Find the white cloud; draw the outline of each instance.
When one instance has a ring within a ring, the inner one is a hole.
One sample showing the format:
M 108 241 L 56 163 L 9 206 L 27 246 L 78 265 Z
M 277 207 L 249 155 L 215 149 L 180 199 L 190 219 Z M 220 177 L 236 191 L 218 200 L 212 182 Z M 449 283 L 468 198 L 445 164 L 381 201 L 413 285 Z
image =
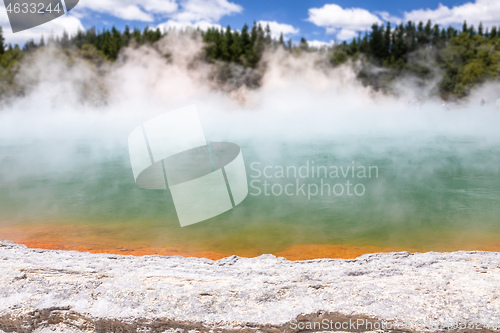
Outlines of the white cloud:
M 176 13 L 171 17 L 178 22 L 197 22 L 202 21 L 215 22 L 224 16 L 242 12 L 243 8 L 241 6 L 226 0 L 183 0 L 181 3 L 182 10 Z
M 353 30 L 345 29 L 341 29 L 336 35 L 339 40 L 348 40 L 353 38 L 357 36 L 358 34 L 358 32 Z
M 400 18 L 395 16 L 393 16 L 389 13 L 385 11 L 376 11 L 378 12 L 374 12 L 381 17 L 384 21 L 393 23 L 398 24 L 402 23 L 404 21 Z
M 198 28 L 201 30 L 205 31 L 211 28 L 224 29 L 221 25 L 205 21 L 201 21 L 193 23 L 187 22 L 181 22 L 173 20 L 170 20 L 166 22 L 159 25 L 157 26 L 159 27 L 161 31 L 166 30 L 172 29 L 183 30 L 187 28 Z
M 271 34 L 274 39 L 278 39 L 281 33 L 286 37 L 288 37 L 288 35 L 294 35 L 299 33 L 299 29 L 292 26 L 292 25 L 281 23 L 279 23 L 275 21 L 259 21 L 263 28 L 265 28 L 267 24 L 268 25 L 269 25 L 271 32 Z
M 175 0 L 145 0 L 141 1 L 137 0 L 86 0 L 84 1 L 80 1 L 78 5 L 74 10 L 79 16 L 85 16 L 89 14 L 85 13 L 90 10 L 96 12 L 103 13 L 125 20 L 133 20 L 150 22 L 154 20 L 154 14 L 165 15 L 173 13 L 179 8 Z
M 237 4 L 224 0 L 183 0 L 181 3 L 181 9 L 174 14 L 170 15 L 171 19 L 157 26 L 162 30 L 167 30 L 173 28 L 181 30 L 189 27 L 198 28 L 202 30 L 206 30 L 210 28 L 214 28 L 222 29 L 222 26 L 216 23 L 224 16 L 242 12 L 243 8 Z
M 322 41 L 314 40 L 310 40 L 312 41 L 307 41 L 309 47 L 317 48 L 319 49 L 329 47 L 335 44 L 335 41 L 326 42 Z
M 325 28 L 327 33 L 336 34 L 337 38 L 342 39 L 348 39 L 356 36 L 358 31 L 362 31 L 370 29 L 372 25 L 376 23 L 379 24 L 383 23 L 378 16 L 362 8 L 347 8 L 345 9 L 335 4 L 327 4 L 320 8 L 310 8 L 308 20 L 309 21 L 318 26 Z
M 152 22 L 159 17 L 167 17 L 177 22 L 189 23 L 198 22 L 217 22 L 220 18 L 224 16 L 242 12 L 243 8 L 241 6 L 227 0 L 122 0 L 86 0 L 81 2 L 75 9 L 75 15 L 81 16 L 91 16 L 91 12 L 104 13 L 125 20 L 134 20 L 148 22 Z
M 146 11 L 153 13 L 166 14 L 174 12 L 178 9 L 178 6 L 175 0 L 148 0 L 146 1 L 138 1 L 138 4 L 143 7 Z
M 466 20 L 470 24 L 474 24 L 476 27 L 481 22 L 486 26 L 498 25 L 500 22 L 500 1 L 496 0 L 476 0 L 476 1 L 466 3 L 462 5 L 451 7 L 451 8 L 441 4 L 435 9 L 419 9 L 404 13 L 404 17 L 405 21 L 411 20 L 414 21 L 422 21 L 424 22 L 430 19 L 434 23 L 445 25 L 453 25 L 462 24 Z

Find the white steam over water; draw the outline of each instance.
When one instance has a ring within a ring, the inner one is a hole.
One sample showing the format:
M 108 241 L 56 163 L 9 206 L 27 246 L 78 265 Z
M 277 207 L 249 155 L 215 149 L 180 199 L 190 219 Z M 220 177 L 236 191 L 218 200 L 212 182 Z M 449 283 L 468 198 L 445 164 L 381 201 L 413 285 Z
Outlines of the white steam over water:
M 393 86 L 398 95 L 386 95 L 364 86 L 356 77 L 356 63 L 334 68 L 325 64 L 325 53 L 291 54 L 280 49 L 266 52 L 260 68 L 253 70 L 231 67 L 232 78 L 224 83 L 219 78 L 222 64 L 211 64 L 202 60 L 203 46 L 200 39 L 173 32 L 153 47 L 126 48 L 115 64 L 106 63 L 99 67 L 58 50 L 49 48 L 26 59 L 16 81 L 25 88 L 25 95 L 3 101 L 0 117 L 0 183 L 8 200 L 28 202 L 39 210 L 59 212 L 69 204 L 55 204 L 68 193 L 62 188 L 45 186 L 55 180 L 73 187 L 75 170 L 84 170 L 80 185 L 71 188 L 71 207 L 84 203 L 79 211 L 92 213 L 87 199 L 101 190 L 103 198 L 100 203 L 126 192 L 115 184 L 127 180 L 126 188 L 135 189 L 128 159 L 127 139 L 130 132 L 145 121 L 163 113 L 192 104 L 197 106 L 207 140 L 232 142 L 241 146 L 247 167 L 254 161 L 271 165 L 302 165 L 307 161 L 340 165 L 378 165 L 382 177 L 367 185 L 365 201 L 345 202 L 358 208 L 348 211 L 339 203 L 332 204 L 329 198 L 318 199 L 307 219 L 316 218 L 317 234 L 325 234 L 323 223 L 337 223 L 338 229 L 356 236 L 377 227 L 389 244 L 396 238 L 401 244 L 406 240 L 400 237 L 428 222 L 455 221 L 461 228 L 481 214 L 486 226 L 484 230 L 491 230 L 500 198 L 496 180 L 500 174 L 500 163 L 498 155 L 500 111 L 494 106 L 500 92 L 498 84 L 483 85 L 472 92 L 469 98 L 445 108 L 439 98 L 432 95 L 436 82 L 424 87 L 413 85 L 414 79 L 403 77 Z M 289 207 L 303 207 L 295 199 L 291 201 L 272 203 L 265 210 L 283 220 L 303 217 L 289 211 Z M 268 217 L 258 210 L 247 210 L 243 207 L 240 211 L 248 223 Z M 0 219 L 23 220 L 25 211 L 5 206 L 9 213 Z M 261 74 L 260 88 L 251 89 L 237 83 L 252 79 Z M 408 230 L 398 231 L 397 223 L 405 223 L 413 216 L 418 216 Z M 90 186 L 105 178 L 110 182 L 109 189 Z M 106 167 L 115 156 L 122 164 L 117 170 Z M 123 199 L 128 205 L 143 194 L 136 192 L 137 197 Z M 117 211 L 124 207 L 123 202 L 113 204 Z M 28 178 L 33 189 L 22 188 Z M 364 228 L 372 219 L 380 224 Z M 255 199 L 251 205 L 265 204 Z M 98 212 L 106 218 L 108 210 Z M 480 107 L 481 97 L 488 102 Z M 292 241 L 300 234 L 287 237 Z M 351 222 L 362 221 L 358 227 Z M 324 243 L 335 241 L 326 237 Z
M 497 140 L 499 133 L 497 126 L 500 116 L 495 107 L 495 101 L 500 95 L 500 87 L 496 85 L 484 85 L 473 92 L 469 99 L 458 105 L 450 105 L 451 109 L 448 113 L 437 97 L 428 95 L 431 87 L 411 87 L 412 78 L 402 78 L 394 85 L 399 96 L 388 96 L 364 86 L 356 79 L 355 64 L 332 68 L 324 64 L 324 53 L 291 54 L 280 49 L 265 53 L 263 64 L 257 71 L 262 74 L 261 87 L 256 89 L 230 87 L 231 83 L 221 84 L 215 78 L 219 65 L 208 64 L 200 59 L 203 46 L 199 39 L 182 34 L 170 34 L 154 47 L 125 48 L 116 64 L 106 64 L 99 68 L 83 60 L 79 60 L 53 49 L 43 51 L 25 61 L 16 79 L 19 84 L 26 87 L 26 95 L 5 102 L 0 115 L 0 137 L 4 143 L 10 139 L 50 138 L 59 137 L 68 140 L 81 136 L 105 140 L 111 138 L 119 139 L 140 122 L 156 115 L 190 104 L 198 105 L 204 125 L 215 137 L 228 136 L 247 139 L 314 140 L 323 136 L 352 135 L 443 135 L 476 136 Z M 479 107 L 480 98 L 485 98 L 488 103 L 485 107 Z M 420 94 L 420 102 L 414 102 Z

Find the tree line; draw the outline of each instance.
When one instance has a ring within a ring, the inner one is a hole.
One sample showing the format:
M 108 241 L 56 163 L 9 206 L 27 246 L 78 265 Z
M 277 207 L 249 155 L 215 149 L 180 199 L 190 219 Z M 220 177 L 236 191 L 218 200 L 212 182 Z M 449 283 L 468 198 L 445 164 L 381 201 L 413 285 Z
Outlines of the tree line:
M 481 22 L 477 28 L 464 22 L 460 30 L 450 26 L 445 29 L 429 20 L 426 24 L 410 22 L 393 27 L 388 23 L 384 25 L 374 24 L 370 32 L 366 32 L 363 36 L 359 35 L 349 43 L 345 42 L 336 47 L 332 54 L 331 61 L 334 65 L 343 63 L 351 59 L 365 58 L 370 63 L 390 70 L 386 76 L 388 82 L 404 73 L 410 73 L 422 78 L 430 78 L 438 73 L 442 77 L 438 87 L 440 95 L 445 98 L 458 98 L 466 96 L 475 85 L 488 81 L 498 79 L 500 72 L 500 30 L 496 26 L 486 30 Z M 364 73 L 366 79 L 370 81 L 370 74 Z
M 443 75 L 437 91 L 443 98 L 464 97 L 474 85 L 489 80 L 496 80 L 500 72 L 500 30 L 496 26 L 486 30 L 481 23 L 477 28 L 464 22 L 460 30 L 450 26 L 445 28 L 434 23 L 411 22 L 392 26 L 390 22 L 383 24 L 374 24 L 371 29 L 347 42 L 337 43 L 325 49 L 319 50 L 309 46 L 305 38 L 301 38 L 300 43 L 294 44 L 289 38 L 286 42 L 282 33 L 278 39 L 273 39 L 268 25 L 264 27 L 255 22 L 250 28 L 246 23 L 240 30 L 234 30 L 229 26 L 224 29 L 213 27 L 204 31 L 198 30 L 192 32 L 200 35 L 205 44 L 204 55 L 205 60 L 211 62 L 217 61 L 255 68 L 259 65 L 264 51 L 269 48 L 281 48 L 294 54 L 304 52 L 324 52 L 328 63 L 334 67 L 350 61 L 361 61 L 363 64 L 385 68 L 384 75 L 374 74 L 368 70 L 361 70 L 359 74 L 360 79 L 378 89 L 386 89 L 391 81 L 403 74 L 409 73 L 425 80 L 436 74 L 436 69 Z M 33 40 L 27 42 L 21 49 L 18 45 L 6 44 L 0 27 L 0 80 L 4 86 L 11 82 L 23 57 L 37 49 L 49 45 L 55 45 L 63 49 L 74 49 L 82 51 L 84 56 L 90 60 L 101 58 L 111 62 L 117 59 L 122 48 L 133 45 L 154 44 L 170 32 L 158 29 L 131 29 L 127 26 L 122 32 L 115 28 L 99 30 L 94 27 L 71 36 L 66 33 L 59 37 L 42 38 L 38 43 Z

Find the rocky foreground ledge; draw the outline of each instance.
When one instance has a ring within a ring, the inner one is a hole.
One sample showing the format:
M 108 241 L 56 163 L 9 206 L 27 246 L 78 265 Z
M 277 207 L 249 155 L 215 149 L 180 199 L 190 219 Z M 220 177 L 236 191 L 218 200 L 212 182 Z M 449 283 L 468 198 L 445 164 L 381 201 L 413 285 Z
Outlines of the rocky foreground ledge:
M 153 256 L 138 257 L 51 250 L 31 249 L 6 241 L 0 241 L 0 330 L 7 332 L 284 332 L 309 331 L 368 331 L 372 330 L 421 331 L 497 331 L 500 324 L 500 253 L 481 252 L 429 253 L 416 254 L 400 253 L 368 254 L 354 260 L 326 259 L 294 262 L 268 255 L 250 259 L 231 257 L 215 261 L 206 259 Z

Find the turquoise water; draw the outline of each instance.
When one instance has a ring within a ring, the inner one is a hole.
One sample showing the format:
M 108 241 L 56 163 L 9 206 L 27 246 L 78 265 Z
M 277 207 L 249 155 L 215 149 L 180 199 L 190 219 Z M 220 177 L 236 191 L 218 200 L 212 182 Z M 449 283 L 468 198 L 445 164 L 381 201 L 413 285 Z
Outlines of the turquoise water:
M 126 145 L 118 145 L 104 149 L 99 141 L 83 140 L 69 143 L 48 139 L 20 143 L 2 142 L 0 146 L 0 227 L 12 227 L 53 225 L 84 226 L 117 247 L 130 246 L 181 246 L 203 251 L 272 253 L 296 244 L 329 244 L 368 245 L 423 250 L 455 250 L 463 248 L 478 248 L 498 244 L 500 232 L 500 145 L 478 137 L 418 136 L 383 137 L 379 135 L 336 137 L 289 142 L 278 139 L 263 144 L 249 140 L 239 142 L 246 164 L 250 195 L 239 205 L 226 213 L 194 225 L 181 228 L 168 190 L 146 190 L 135 186 Z M 313 177 L 310 169 L 309 177 L 294 176 L 292 171 L 308 165 L 327 168 L 329 174 Z M 312 191 L 326 183 L 339 192 L 342 184 L 345 193 L 341 195 L 307 195 L 308 185 Z M 346 181 L 358 186 L 358 194 L 347 195 Z M 372 177 L 358 177 L 358 171 L 372 167 Z M 349 172 L 336 178 L 329 175 L 335 168 Z M 274 192 L 264 193 L 264 180 Z M 267 165 L 269 178 L 259 175 Z M 290 196 L 280 193 L 288 185 Z M 280 174 L 280 168 L 290 170 L 289 174 Z M 305 192 L 297 191 L 297 186 L 304 185 Z M 352 172 L 348 167 L 356 167 L 354 178 Z

